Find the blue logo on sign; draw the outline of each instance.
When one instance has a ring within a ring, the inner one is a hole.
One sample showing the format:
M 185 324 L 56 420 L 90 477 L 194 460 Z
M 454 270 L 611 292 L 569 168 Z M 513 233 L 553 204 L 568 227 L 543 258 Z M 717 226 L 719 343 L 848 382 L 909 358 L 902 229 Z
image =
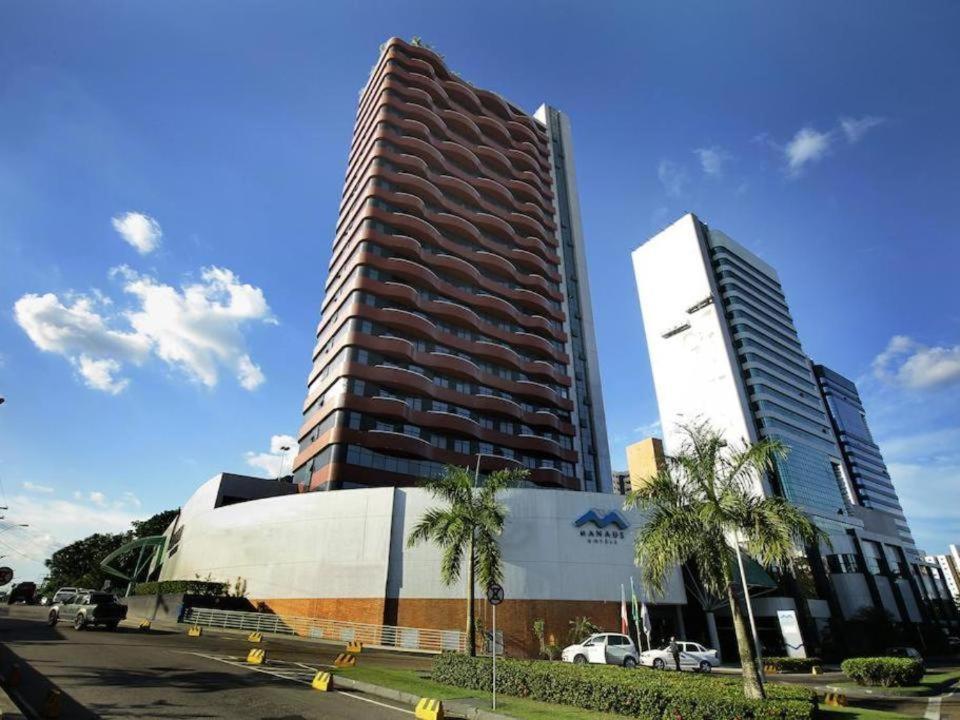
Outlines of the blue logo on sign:
M 591 509 L 578 518 L 574 523 L 575 527 L 580 527 L 588 523 L 592 523 L 599 528 L 603 529 L 611 525 L 616 525 L 620 530 L 624 530 L 630 526 L 627 521 L 617 510 L 612 510 L 602 514 L 595 509 Z

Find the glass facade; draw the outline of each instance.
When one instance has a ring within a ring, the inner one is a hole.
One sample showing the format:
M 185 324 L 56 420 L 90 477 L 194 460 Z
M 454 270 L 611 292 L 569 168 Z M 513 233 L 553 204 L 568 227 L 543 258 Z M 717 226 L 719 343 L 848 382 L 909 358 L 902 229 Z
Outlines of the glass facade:
M 841 456 L 809 360 L 803 351 L 779 280 L 772 270 L 722 233 L 701 224 L 709 251 L 714 278 L 728 324 L 758 435 L 778 439 L 788 448 L 787 456 L 776 463 L 776 479 L 784 496 L 823 518 L 836 518 L 846 512 L 848 501 Z
M 845 377 L 823 365 L 817 365 L 814 369 L 829 415 L 839 441 L 846 469 L 861 505 L 893 516 L 901 538 L 907 546 L 915 549 L 915 544 L 896 491 L 888 472 L 879 448 L 874 441 L 867 422 L 864 408 L 855 384 Z

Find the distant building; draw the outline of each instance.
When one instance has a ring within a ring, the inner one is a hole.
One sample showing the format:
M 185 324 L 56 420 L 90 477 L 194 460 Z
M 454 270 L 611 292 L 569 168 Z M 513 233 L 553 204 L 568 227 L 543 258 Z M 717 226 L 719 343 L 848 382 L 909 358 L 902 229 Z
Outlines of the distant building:
M 852 381 L 824 365 L 816 365 L 814 369 L 829 416 L 837 436 L 847 472 L 860 505 L 892 515 L 904 544 L 914 558 L 919 555 L 896 491 L 879 448 L 873 438 L 867 423 L 865 411 L 856 386 Z
M 665 467 L 665 462 L 662 439 L 650 437 L 628 446 L 626 450 L 631 487 L 635 490 L 640 488 L 648 478 L 655 476 Z
M 926 560 L 931 563 L 936 563 L 940 568 L 943 574 L 945 583 L 951 595 L 954 599 L 956 603 L 960 604 L 960 550 L 957 545 L 953 544 L 948 546 L 948 554 L 931 556 L 927 556 Z
M 613 471 L 613 494 L 626 495 L 631 489 L 630 471 Z
M 804 352 L 776 269 L 730 238 L 688 213 L 635 250 L 633 260 L 666 452 L 676 452 L 684 439 L 683 426 L 705 420 L 731 443 L 754 443 L 766 438 L 778 440 L 788 451 L 753 488 L 759 494 L 784 497 L 803 509 L 828 536 L 831 544 L 808 549 L 807 560 L 816 597 L 784 585 L 780 596 L 767 595 L 755 607 L 761 632 L 775 632 L 779 612 L 795 612 L 808 643 L 825 638 L 831 625 L 838 633 L 864 609 L 879 608 L 920 634 L 956 626 L 956 615 L 939 580 L 937 568 L 920 560 L 898 502 L 894 505 L 877 466 L 862 470 L 880 454 L 855 438 L 850 413 L 861 407 L 856 391 L 842 384 L 843 377 L 825 370 L 821 377 L 831 400 L 839 401 L 841 386 L 850 407 L 836 411 L 856 463 L 850 471 L 811 362 Z M 847 633 L 843 643 L 856 644 L 856 633 Z M 861 494 L 855 482 L 858 476 L 865 488 Z

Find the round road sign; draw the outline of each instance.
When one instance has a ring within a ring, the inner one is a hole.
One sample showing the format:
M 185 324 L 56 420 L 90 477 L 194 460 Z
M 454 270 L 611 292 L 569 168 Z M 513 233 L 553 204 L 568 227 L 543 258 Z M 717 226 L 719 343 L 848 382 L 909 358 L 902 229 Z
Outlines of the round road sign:
M 0 586 L 10 583 L 13 578 L 13 570 L 10 568 L 5 566 L 0 568 Z
M 504 599 L 504 592 L 502 587 L 498 584 L 491 584 L 487 590 L 487 596 L 488 602 L 492 605 L 499 605 Z

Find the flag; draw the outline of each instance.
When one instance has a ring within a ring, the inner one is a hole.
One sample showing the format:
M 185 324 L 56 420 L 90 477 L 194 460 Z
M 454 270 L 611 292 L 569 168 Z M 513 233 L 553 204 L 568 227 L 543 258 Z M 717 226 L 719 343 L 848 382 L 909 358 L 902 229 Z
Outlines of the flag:
M 638 648 L 642 650 L 642 645 L 640 638 L 641 623 L 639 614 L 638 601 L 634 586 L 633 578 L 632 575 L 630 579 L 631 589 L 631 593 L 632 615 L 637 634 Z
M 624 634 L 628 634 L 629 630 L 629 623 L 625 595 L 624 585 L 621 583 L 621 632 Z
M 644 634 L 649 638 L 650 633 L 652 628 L 649 614 L 647 606 L 644 601 L 641 608 L 641 618 Z

